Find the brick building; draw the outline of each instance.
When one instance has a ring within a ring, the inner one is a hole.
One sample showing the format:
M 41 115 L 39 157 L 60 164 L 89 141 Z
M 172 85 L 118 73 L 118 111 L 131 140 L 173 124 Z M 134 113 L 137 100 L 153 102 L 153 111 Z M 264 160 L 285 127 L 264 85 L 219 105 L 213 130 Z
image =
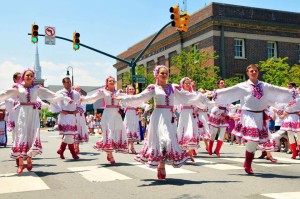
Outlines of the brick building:
M 214 52 L 220 57 L 215 60 L 209 60 L 209 65 L 219 66 L 223 78 L 238 76 L 245 79 L 245 69 L 247 65 L 261 61 L 273 57 L 289 57 L 288 64 L 300 64 L 300 13 L 273 10 L 233 5 L 217 3 L 212 3 L 192 14 L 190 19 L 189 30 L 185 33 L 178 32 L 174 27 L 169 26 L 161 33 L 151 46 L 136 64 L 145 66 L 149 72 L 152 72 L 155 65 L 164 64 L 172 69 L 171 58 L 183 49 L 193 46 L 198 50 L 206 50 L 210 52 Z M 149 42 L 155 34 L 153 34 L 129 48 L 117 56 L 123 59 L 130 60 L 138 55 L 141 51 Z M 117 70 L 118 88 L 122 87 L 122 81 L 123 73 L 130 69 L 127 65 L 121 62 L 117 62 L 114 66 Z

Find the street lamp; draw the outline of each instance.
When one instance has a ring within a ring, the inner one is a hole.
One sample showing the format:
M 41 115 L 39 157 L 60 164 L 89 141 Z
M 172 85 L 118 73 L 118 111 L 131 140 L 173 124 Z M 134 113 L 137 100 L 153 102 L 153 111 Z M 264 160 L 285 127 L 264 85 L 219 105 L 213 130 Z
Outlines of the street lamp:
M 70 67 L 72 70 L 72 86 L 74 86 L 73 72 L 73 67 L 72 66 L 68 66 L 67 69 L 67 74 L 65 75 L 69 76 L 70 75 L 69 70 Z

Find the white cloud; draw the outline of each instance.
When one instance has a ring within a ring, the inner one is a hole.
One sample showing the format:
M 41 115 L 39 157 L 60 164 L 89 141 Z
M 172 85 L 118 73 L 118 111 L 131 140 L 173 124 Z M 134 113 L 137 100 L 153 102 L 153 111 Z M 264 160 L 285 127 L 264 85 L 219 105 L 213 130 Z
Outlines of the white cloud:
M 16 64 L 11 61 L 5 61 L 0 63 L 0 71 L 1 69 L 0 78 L 1 81 L 0 86 L 0 91 L 4 90 L 5 89 L 11 88 L 11 87 L 13 84 L 13 74 L 16 72 L 21 72 L 26 68 L 20 64 Z
M 67 67 L 72 65 L 73 69 L 74 84 L 82 86 L 100 86 L 104 85 L 105 78 L 111 75 L 116 77 L 116 69 L 112 66 L 115 62 L 106 62 L 108 61 L 100 62 L 77 62 L 61 63 L 57 63 L 49 61 L 41 61 L 40 64 L 42 68 L 42 78 L 45 79 L 45 86 L 52 85 L 61 85 L 62 78 L 66 76 Z M 0 64 L 0 68 L 2 72 L 0 74 L 1 82 L 0 87 L 0 91 L 5 89 L 10 88 L 13 83 L 12 81 L 12 77 L 15 72 L 19 71 L 23 72 L 22 71 L 26 68 L 20 64 L 14 62 L 10 60 L 11 61 L 5 61 Z M 71 69 L 69 74 L 72 75 Z

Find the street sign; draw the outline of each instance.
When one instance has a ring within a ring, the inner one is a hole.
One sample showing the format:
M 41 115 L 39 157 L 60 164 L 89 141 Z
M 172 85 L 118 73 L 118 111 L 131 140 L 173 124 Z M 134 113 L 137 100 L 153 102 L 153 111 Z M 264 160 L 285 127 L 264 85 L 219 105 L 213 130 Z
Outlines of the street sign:
M 45 28 L 45 44 L 50 45 L 55 45 L 55 38 L 56 32 L 55 27 L 51 27 L 47 26 Z
M 146 79 L 142 77 L 138 77 L 140 78 L 136 78 L 136 80 L 138 83 L 142 83 L 145 84 L 146 83 Z

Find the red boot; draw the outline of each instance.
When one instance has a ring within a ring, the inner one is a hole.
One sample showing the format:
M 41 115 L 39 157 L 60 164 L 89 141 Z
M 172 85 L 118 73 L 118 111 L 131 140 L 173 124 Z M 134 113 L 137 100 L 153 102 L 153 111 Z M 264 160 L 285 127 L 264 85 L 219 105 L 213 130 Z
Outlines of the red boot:
M 214 142 L 215 141 L 210 140 L 209 143 L 208 150 L 208 154 L 211 155 L 212 155 L 212 150 Z
M 254 153 L 253 153 L 246 151 L 245 154 L 246 158 L 245 156 L 244 168 L 246 173 L 250 174 L 254 174 L 254 173 L 251 167 L 252 161 L 254 158 Z
M 220 156 L 220 150 L 222 146 L 223 142 L 222 140 L 219 140 L 218 139 L 216 148 L 214 152 L 219 158 Z
M 64 154 L 64 152 L 66 148 L 67 144 L 63 142 L 61 142 L 61 145 L 57 152 L 57 154 L 59 154 L 61 159 L 65 159 Z
M 260 157 L 257 158 L 259 159 L 263 159 L 267 156 L 267 152 L 266 151 L 262 151 L 262 153 Z
M 74 144 L 68 144 L 68 147 L 72 155 L 73 159 L 76 159 L 74 160 L 79 159 L 79 157 L 76 153 L 74 148 Z
M 192 150 L 192 155 L 195 156 L 197 155 L 197 153 L 195 149 Z
M 296 159 L 296 157 L 298 154 L 297 155 L 296 143 L 292 143 L 294 144 L 290 144 L 290 147 L 292 151 L 292 155 L 291 159 Z

